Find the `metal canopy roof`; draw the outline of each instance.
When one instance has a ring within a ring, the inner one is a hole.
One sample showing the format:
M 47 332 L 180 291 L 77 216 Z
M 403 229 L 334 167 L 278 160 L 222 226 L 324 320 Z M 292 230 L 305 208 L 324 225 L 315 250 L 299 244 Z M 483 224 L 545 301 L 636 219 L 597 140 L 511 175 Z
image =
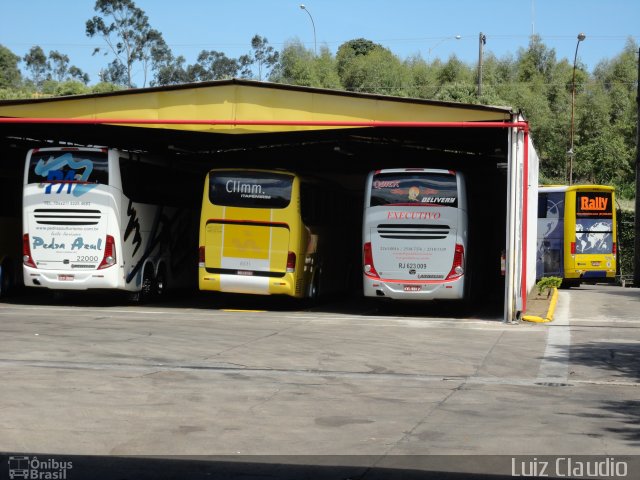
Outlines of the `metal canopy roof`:
M 297 149 L 298 156 L 305 157 L 305 150 L 318 154 L 324 145 L 325 160 L 327 151 L 342 147 L 347 150 L 366 148 L 370 150 L 382 144 L 426 148 L 432 151 L 450 151 L 495 156 L 497 144 L 502 151 L 506 138 L 503 128 L 466 129 L 463 136 L 458 128 L 391 128 L 382 126 L 363 128 L 369 122 L 389 123 L 464 122 L 471 124 L 498 122 L 513 122 L 516 116 L 510 108 L 413 99 L 233 79 L 229 80 L 154 88 L 136 89 L 100 94 L 21 100 L 0 101 L 0 117 L 43 119 L 43 123 L 28 124 L 0 123 L 0 142 L 10 139 L 24 139 L 26 144 L 34 146 L 50 142 L 76 143 L 82 145 L 106 145 L 131 150 L 165 151 L 169 150 L 199 153 L 247 151 L 267 148 L 273 150 Z M 54 123 L 46 120 L 98 121 L 106 118 L 119 119 L 128 123 L 96 124 L 76 124 Z M 172 124 L 132 124 L 132 120 L 159 122 L 166 121 Z M 222 122 L 218 124 L 193 124 L 208 121 Z
M 0 117 L 19 117 L 91 119 L 110 118 L 179 121 L 195 121 L 218 120 L 226 122 L 271 121 L 290 122 L 290 125 L 243 125 L 233 124 L 215 125 L 173 124 L 169 127 L 174 130 L 215 133 L 267 133 L 340 128 L 335 125 L 320 126 L 302 124 L 306 122 L 325 122 L 329 124 L 343 122 L 469 122 L 510 121 L 513 113 L 509 108 L 484 106 L 401 98 L 242 80 L 218 81 L 157 88 L 135 89 L 109 93 L 40 99 L 0 101 Z M 167 128 L 162 125 L 136 125 L 148 128 Z

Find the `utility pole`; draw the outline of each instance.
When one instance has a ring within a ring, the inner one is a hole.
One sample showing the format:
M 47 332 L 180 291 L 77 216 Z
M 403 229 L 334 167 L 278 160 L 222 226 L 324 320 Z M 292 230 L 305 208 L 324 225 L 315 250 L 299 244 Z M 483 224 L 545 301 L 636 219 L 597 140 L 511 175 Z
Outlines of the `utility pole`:
M 479 38 L 479 50 L 478 73 L 478 86 L 477 95 L 479 98 L 482 94 L 482 80 L 483 58 L 483 47 L 486 43 L 486 36 L 480 31 Z
M 638 51 L 638 76 L 637 95 L 636 99 L 637 105 L 637 123 L 636 127 L 637 131 L 636 138 L 636 160 L 635 164 L 636 170 L 635 207 L 635 221 L 634 230 L 635 234 L 634 243 L 634 260 L 633 264 L 634 268 L 634 274 L 633 283 L 634 287 L 640 287 L 640 48 Z
M 575 81 L 578 49 L 580 44 L 586 37 L 585 33 L 580 33 L 577 37 L 577 41 L 573 65 L 572 93 L 571 110 L 570 139 L 570 148 L 568 152 L 569 162 L 569 185 L 573 185 L 573 174 L 574 152 L 574 122 L 575 100 Z

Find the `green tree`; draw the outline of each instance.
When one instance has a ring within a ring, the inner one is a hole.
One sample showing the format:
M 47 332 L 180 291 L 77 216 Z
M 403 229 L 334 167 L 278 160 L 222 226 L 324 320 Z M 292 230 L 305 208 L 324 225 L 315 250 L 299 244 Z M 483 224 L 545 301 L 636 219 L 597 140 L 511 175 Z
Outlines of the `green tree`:
M 117 85 L 112 83 L 104 82 L 100 82 L 90 87 L 90 93 L 108 93 L 118 91 L 122 89 L 123 87 Z
M 155 74 L 154 78 L 151 82 L 151 86 L 161 86 L 185 83 L 194 81 L 190 76 L 185 66 L 186 59 L 183 56 L 173 57 L 173 55 L 167 55 L 169 56 L 164 56 L 154 64 L 155 70 Z
M 83 82 L 75 80 L 67 80 L 62 82 L 58 82 L 55 87 L 53 93 L 54 96 L 65 96 L 87 94 L 91 92 L 91 89 L 84 84 Z
M 79 81 L 86 85 L 90 81 L 89 76 L 77 67 L 69 64 L 69 58 L 68 56 L 57 51 L 50 51 L 48 56 L 51 69 L 51 77 L 58 82 L 62 82 L 70 80 L 74 80 Z
M 10 50 L 4 46 L 0 44 L 0 89 L 6 89 L 17 88 L 21 82 L 21 74 L 18 65 L 20 61 L 20 57 L 16 55 Z
M 375 48 L 366 55 L 356 56 L 351 63 L 345 70 L 345 74 L 341 79 L 345 88 L 350 91 L 382 94 L 386 95 L 407 96 L 407 92 L 410 76 L 400 60 L 388 50 Z
M 538 35 L 532 35 L 528 48 L 518 50 L 515 60 L 507 59 L 499 60 L 488 68 L 493 76 L 490 82 L 495 83 L 495 90 L 488 89 L 503 105 L 509 105 L 522 112 L 529 121 L 532 134 L 540 160 L 540 174 L 543 181 L 564 182 L 566 173 L 570 112 L 570 72 L 566 60 L 559 65 L 556 59 L 555 51 L 546 47 Z M 482 102 L 489 100 L 483 95 Z
M 77 67 L 72 65 L 69 69 L 68 74 L 69 79 L 79 81 L 86 85 L 89 83 L 90 79 L 89 75 Z
M 407 70 L 408 74 L 409 87 L 407 91 L 408 96 L 417 98 L 432 99 L 436 94 L 438 90 L 437 72 L 436 69 L 419 56 L 413 56 L 404 61 L 404 66 Z
M 66 78 L 69 68 L 69 58 L 68 56 L 57 51 L 51 51 L 48 56 L 51 65 L 52 77 L 59 82 L 62 82 Z
M 631 155 L 624 142 L 624 138 L 611 127 L 607 127 L 595 136 L 588 137 L 576 147 L 576 161 L 574 165 L 574 176 L 579 181 L 617 186 L 623 189 L 633 171 L 630 165 Z
M 109 63 L 105 69 L 101 69 L 99 75 L 101 83 L 102 82 L 112 83 L 116 85 L 132 88 L 133 86 L 128 83 L 128 80 L 126 68 L 118 59 L 114 59 L 111 63 Z
M 594 81 L 589 84 L 589 88 L 579 99 L 578 105 L 579 119 L 579 132 L 585 143 L 576 153 L 579 162 L 583 157 L 586 165 L 577 165 L 581 174 L 586 175 L 589 168 L 594 168 L 599 183 L 611 182 L 617 186 L 624 196 L 633 195 L 634 181 L 637 117 L 636 97 L 637 93 L 637 56 L 638 44 L 629 38 L 622 53 L 615 57 L 601 62 L 595 68 L 593 77 Z
M 343 79 L 346 74 L 346 70 L 352 63 L 355 58 L 359 56 L 366 56 L 373 50 L 377 48 L 384 49 L 384 47 L 369 40 L 362 38 L 350 40 L 340 46 L 336 54 L 336 67 L 340 78 Z
M 94 8 L 101 16 L 95 16 L 86 22 L 86 35 L 90 37 L 101 36 L 115 58 L 103 72 L 102 79 L 112 82 L 125 85 L 130 88 L 134 87 L 133 74 L 135 66 L 140 64 L 144 79 L 143 86 L 146 86 L 147 76 L 153 62 L 158 60 L 154 57 L 154 53 L 166 52 L 166 45 L 162 39 L 162 35 L 157 30 L 151 29 L 147 15 L 131 0 L 96 0 Z M 94 50 L 94 55 L 102 50 L 99 47 Z
M 313 63 L 318 81 L 317 86 L 322 88 L 339 89 L 340 87 L 340 79 L 337 72 L 336 62 L 327 46 L 321 46 L 319 55 L 313 57 Z
M 189 81 L 207 81 L 227 79 L 236 77 L 240 69 L 240 65 L 238 60 L 227 57 L 224 53 L 213 50 L 210 51 L 202 50 L 198 56 L 196 64 L 187 69 Z
M 406 96 L 409 88 L 410 74 L 398 57 L 389 50 L 369 40 L 360 38 L 346 42 L 340 46 L 336 55 L 336 65 L 342 86 L 349 91 L 373 93 L 402 96 Z
M 257 68 L 257 79 L 262 81 L 263 77 L 268 78 L 270 72 L 277 64 L 279 57 L 279 52 L 268 44 L 268 39 L 256 34 L 251 41 L 251 53 L 241 56 L 238 60 L 241 76 L 245 78 L 250 78 L 256 76 L 252 70 L 253 65 Z
M 292 85 L 311 86 L 325 88 L 340 88 L 340 81 L 335 68 L 335 62 L 328 47 L 321 47 L 320 55 L 316 56 L 312 50 L 307 48 L 297 39 L 287 43 L 280 54 L 278 63 L 273 69 L 269 78 L 270 81 Z
M 278 64 L 274 66 L 269 79 L 274 82 L 292 85 L 311 86 L 319 86 L 319 80 L 314 69 L 313 56 L 313 52 L 309 50 L 302 44 L 300 40 L 296 39 L 295 41 L 287 42 L 284 47 L 280 55 Z
M 47 60 L 47 57 L 43 50 L 40 46 L 33 46 L 23 58 L 27 69 L 31 75 L 31 79 L 36 87 L 37 88 L 41 88 L 44 81 L 51 77 L 50 73 L 51 67 Z
M 552 71 L 556 63 L 556 56 L 555 49 L 549 49 L 542 41 L 539 35 L 535 34 L 530 37 L 528 49 L 519 49 L 518 56 L 518 64 L 519 79 L 522 81 L 528 81 L 533 78 L 540 75 L 546 79 L 549 79 Z

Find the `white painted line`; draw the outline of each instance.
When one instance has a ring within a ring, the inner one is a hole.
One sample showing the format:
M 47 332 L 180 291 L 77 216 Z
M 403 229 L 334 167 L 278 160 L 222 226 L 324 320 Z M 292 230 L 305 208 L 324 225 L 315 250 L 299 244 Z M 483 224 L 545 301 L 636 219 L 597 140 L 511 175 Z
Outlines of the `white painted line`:
M 569 292 L 560 291 L 553 322 L 546 325 L 548 330 L 547 341 L 544 356 L 541 362 L 537 379 L 537 383 L 566 383 L 568 380 L 571 338 L 570 335 L 570 297 Z

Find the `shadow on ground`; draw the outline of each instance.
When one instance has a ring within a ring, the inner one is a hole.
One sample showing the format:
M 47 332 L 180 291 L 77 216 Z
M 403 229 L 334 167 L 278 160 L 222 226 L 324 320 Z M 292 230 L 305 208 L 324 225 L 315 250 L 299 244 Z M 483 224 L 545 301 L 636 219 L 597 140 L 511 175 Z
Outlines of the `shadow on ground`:
M 158 480 L 170 479 L 209 480 L 235 479 L 320 480 L 416 480 L 420 479 L 465 480 L 489 479 L 498 480 L 511 478 L 511 457 L 417 456 L 391 457 L 339 456 L 282 456 L 260 457 L 243 456 L 182 458 L 51 455 L 45 453 L 29 454 L 5 454 L 0 471 L 0 478 L 8 478 L 7 474 L 20 478 L 90 478 L 97 480 L 153 479 Z M 482 473 L 489 471 L 500 471 L 506 474 Z M 50 476 L 59 472 L 65 476 Z M 378 466 L 380 462 L 391 466 Z
M 635 383 L 640 389 L 640 342 L 619 340 L 621 341 L 597 341 L 580 344 L 575 344 L 570 347 L 570 357 L 572 365 L 580 365 L 590 367 L 597 370 L 608 372 L 612 390 L 619 383 Z M 586 417 L 610 419 L 612 426 L 607 428 L 608 432 L 618 435 L 633 445 L 640 446 L 640 400 L 616 400 L 612 399 L 601 403 L 601 408 L 605 413 L 581 414 Z M 638 327 L 620 327 L 625 328 L 640 328 Z M 602 384 L 606 386 L 607 382 L 605 380 Z
M 442 318 L 467 318 L 502 321 L 502 303 L 494 300 L 482 302 L 467 303 L 452 301 L 425 301 L 403 302 L 365 298 L 356 294 L 330 297 L 314 302 L 282 296 L 266 296 L 184 291 L 172 292 L 161 298 L 153 298 L 143 304 L 132 304 L 125 293 L 112 291 L 99 292 L 95 291 L 81 291 L 53 292 L 32 288 L 23 290 L 18 294 L 2 301 L 7 304 L 26 305 L 44 305 L 78 307 L 93 307 L 102 308 L 139 306 L 147 308 L 184 308 L 210 310 L 236 310 L 240 311 L 261 310 L 280 312 L 300 311 L 339 314 L 370 316 Z

